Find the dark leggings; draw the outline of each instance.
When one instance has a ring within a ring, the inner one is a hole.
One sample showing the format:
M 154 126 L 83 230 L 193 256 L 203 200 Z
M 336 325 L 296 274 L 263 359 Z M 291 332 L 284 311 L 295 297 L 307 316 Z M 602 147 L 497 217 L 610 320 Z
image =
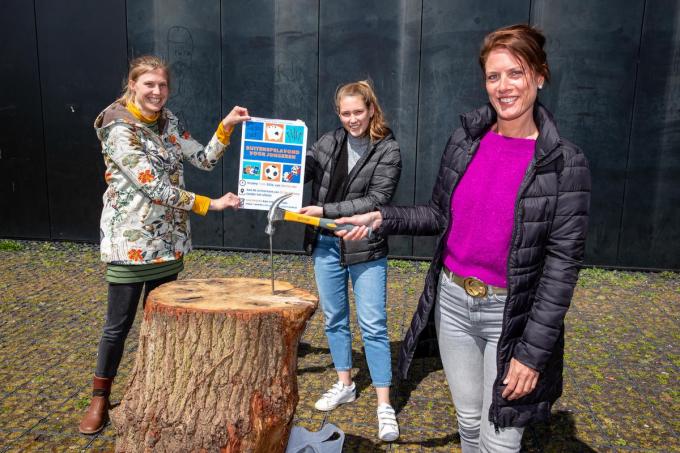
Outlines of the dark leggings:
M 98 350 L 97 365 L 95 375 L 99 377 L 112 378 L 116 376 L 118 367 L 122 357 L 126 338 L 134 321 L 140 296 L 144 289 L 143 306 L 145 305 L 149 292 L 164 283 L 177 280 L 178 273 L 160 279 L 143 282 L 125 284 L 109 283 L 108 296 L 107 316 Z

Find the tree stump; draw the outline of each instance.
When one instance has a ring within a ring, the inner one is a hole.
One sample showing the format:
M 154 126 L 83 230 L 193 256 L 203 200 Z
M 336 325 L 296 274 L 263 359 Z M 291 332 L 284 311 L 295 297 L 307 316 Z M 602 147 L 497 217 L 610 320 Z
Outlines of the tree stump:
M 271 295 L 271 280 L 235 278 L 231 279 L 188 279 L 165 284 L 150 293 L 144 313 L 136 359 L 123 399 L 111 416 L 117 437 L 116 451 L 229 452 L 284 452 L 298 398 L 296 374 L 298 342 L 306 323 L 317 307 L 316 297 L 285 282 L 276 281 L 276 293 Z

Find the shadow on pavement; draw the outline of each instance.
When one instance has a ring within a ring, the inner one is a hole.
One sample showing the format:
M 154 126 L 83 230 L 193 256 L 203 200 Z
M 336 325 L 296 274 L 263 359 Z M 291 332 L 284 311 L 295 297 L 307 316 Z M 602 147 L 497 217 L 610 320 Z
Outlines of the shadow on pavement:
M 530 451 L 563 451 L 585 453 L 594 453 L 598 451 L 577 438 L 577 434 L 576 425 L 574 417 L 571 413 L 564 411 L 557 411 L 552 414 L 550 423 L 538 423 L 529 427 L 525 432 L 523 440 L 523 447 Z

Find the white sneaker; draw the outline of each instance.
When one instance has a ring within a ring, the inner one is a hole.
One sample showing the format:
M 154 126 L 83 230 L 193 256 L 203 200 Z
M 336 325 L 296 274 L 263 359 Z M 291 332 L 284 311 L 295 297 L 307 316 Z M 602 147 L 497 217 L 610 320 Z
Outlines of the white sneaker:
M 383 403 L 378 406 L 377 413 L 379 424 L 379 439 L 386 442 L 391 442 L 396 440 L 399 436 L 399 431 L 398 422 L 397 422 L 394 409 L 388 404 Z
M 338 405 L 354 401 L 356 397 L 356 387 L 354 381 L 351 386 L 346 386 L 340 381 L 338 381 L 315 403 L 315 409 L 322 411 L 329 411 L 335 409 Z

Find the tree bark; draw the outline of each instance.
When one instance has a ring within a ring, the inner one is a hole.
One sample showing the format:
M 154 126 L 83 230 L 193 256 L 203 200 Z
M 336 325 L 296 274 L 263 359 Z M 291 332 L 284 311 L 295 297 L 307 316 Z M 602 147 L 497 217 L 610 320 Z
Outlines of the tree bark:
M 150 294 L 145 309 L 136 359 L 123 399 L 111 416 L 117 436 L 116 451 L 158 451 L 284 452 L 298 398 L 296 375 L 298 342 L 306 323 L 317 307 L 317 298 L 284 282 L 276 282 L 276 293 L 272 296 L 270 280 L 240 278 L 236 279 L 182 280 L 163 285 Z

